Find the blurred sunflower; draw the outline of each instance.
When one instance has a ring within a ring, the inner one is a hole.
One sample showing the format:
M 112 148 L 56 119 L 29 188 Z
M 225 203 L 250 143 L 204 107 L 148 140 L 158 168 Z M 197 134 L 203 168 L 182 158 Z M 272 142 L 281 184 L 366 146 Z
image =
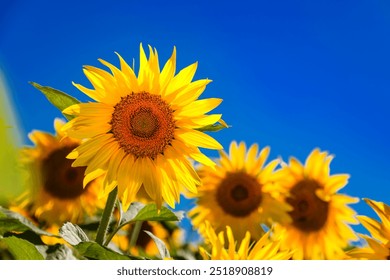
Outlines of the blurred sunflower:
M 292 218 L 292 222 L 287 224 L 275 226 L 275 232 L 284 236 L 282 239 L 282 249 L 295 249 L 293 259 L 339 259 L 345 256 L 343 249 L 348 245 L 349 241 L 356 240 L 357 237 L 348 224 L 356 224 L 355 212 L 346 204 L 355 203 L 359 200 L 336 192 L 342 188 L 347 184 L 349 175 L 345 174 L 330 175 L 330 164 L 333 157 L 325 152 L 315 149 L 308 157 L 304 166 L 299 161 L 294 158 L 290 159 L 289 165 L 282 163 L 282 168 L 276 172 L 278 184 L 289 190 L 290 196 L 285 199 L 293 208 L 290 214 Z
M 364 248 L 356 248 L 346 253 L 353 258 L 375 260 L 390 260 L 390 206 L 382 202 L 378 202 L 373 200 L 368 199 L 364 199 L 369 206 L 375 211 L 380 218 L 381 222 L 366 216 L 358 216 L 358 219 L 361 223 L 370 233 L 371 237 L 361 234 L 359 235 L 368 242 L 368 246 Z
M 239 145 L 233 141 L 230 145 L 229 155 L 222 151 L 220 153 L 216 168 L 211 168 L 207 166 L 201 166 L 198 171 L 199 175 L 202 180 L 202 184 L 198 189 L 197 199 L 195 208 L 190 211 L 190 215 L 194 226 L 199 228 L 200 232 L 204 232 L 204 221 L 208 220 L 212 226 L 218 232 L 224 230 L 226 226 L 230 226 L 235 235 L 238 239 L 242 239 L 248 230 L 254 239 L 258 239 L 264 232 L 259 224 L 264 223 L 270 225 L 271 221 L 284 222 L 291 221 L 287 212 L 292 209 L 288 204 L 278 199 L 279 193 L 282 189 L 273 184 L 273 172 L 278 163 L 278 160 L 271 161 L 268 165 L 264 166 L 270 151 L 269 147 L 263 148 L 258 154 L 258 145 L 254 144 L 246 151 L 245 143 L 241 142 Z
M 288 251 L 280 251 L 280 240 L 278 239 L 270 240 L 270 231 L 263 235 L 259 240 L 252 244 L 251 243 L 251 236 L 249 232 L 246 232 L 245 237 L 239 242 L 240 239 L 235 239 L 232 230 L 229 226 L 226 227 L 227 245 L 225 247 L 225 231 L 218 232 L 218 236 L 208 221 L 206 221 L 204 226 L 205 230 L 206 243 L 208 243 L 211 247 L 211 252 L 202 247 L 199 250 L 202 257 L 206 260 L 283 260 L 287 260 L 291 258 L 292 254 Z
M 112 242 L 114 244 L 123 252 L 138 256 L 155 257 L 159 255 L 158 249 L 155 243 L 151 237 L 143 231 L 148 231 L 163 241 L 170 251 L 171 247 L 179 244 L 180 235 L 182 231 L 177 227 L 171 230 L 159 222 L 151 221 L 147 221 L 142 223 L 141 229 L 138 236 L 137 241 L 134 247 L 131 247 L 130 242 L 134 224 L 124 226 L 117 234 L 113 237 Z
M 175 75 L 176 67 L 176 49 L 160 73 L 157 51 L 149 47 L 149 58 L 147 58 L 142 45 L 140 45 L 140 64 L 138 78 L 131 67 L 118 54 L 121 70 L 104 60 L 98 60 L 110 69 L 112 74 L 98 68 L 86 66 L 83 71 L 95 89 L 92 90 L 78 84 L 74 84 L 77 88 L 97 102 L 76 104 L 65 109 L 64 113 L 77 116 L 63 127 L 69 136 L 81 139 L 88 138 L 67 157 L 75 160 L 72 166 L 87 166 L 85 183 L 102 174 L 106 174 L 104 183 L 106 195 L 118 185 L 118 195 L 121 199 L 125 211 L 135 199 L 141 187 L 160 209 L 163 200 L 173 207 L 179 199 L 181 189 L 184 185 L 190 192 L 195 192 L 200 180 L 189 161 L 189 157 L 208 166 L 214 166 L 213 162 L 201 152 L 198 148 L 222 149 L 221 145 L 211 137 L 195 129 L 214 124 L 220 120 L 221 114 L 205 115 L 221 103 L 221 99 L 213 98 L 197 100 L 211 80 L 205 79 L 192 82 L 198 63 L 188 66 Z
M 34 131 L 29 134 L 29 138 L 35 145 L 35 147 L 26 147 L 22 149 L 22 163 L 27 167 L 28 175 L 27 181 L 29 188 L 19 199 L 18 207 L 26 209 L 29 215 L 41 222 L 45 222 L 51 225 L 57 225 L 61 226 L 65 221 L 69 221 L 73 223 L 78 223 L 83 221 L 85 215 L 92 216 L 97 209 L 104 207 L 104 200 L 99 200 L 98 195 L 101 190 L 102 179 L 98 178 L 88 183 L 84 189 L 83 183 L 85 168 L 81 167 L 71 167 L 73 161 L 65 157 L 76 147 L 80 144 L 79 140 L 67 137 L 60 131 L 64 123 L 57 118 L 54 123 L 56 135 L 52 135 L 48 133 L 40 131 Z

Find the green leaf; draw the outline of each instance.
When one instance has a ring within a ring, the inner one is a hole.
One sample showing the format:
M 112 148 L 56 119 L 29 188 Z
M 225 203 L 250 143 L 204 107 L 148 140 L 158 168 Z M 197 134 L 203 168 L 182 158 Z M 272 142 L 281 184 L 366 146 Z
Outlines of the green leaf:
M 29 220 L 25 217 L 20 214 L 4 208 L 0 206 L 0 235 L 4 235 L 4 233 L 9 232 L 23 232 L 29 230 L 33 231 L 39 235 L 53 236 L 57 236 L 41 229 L 36 226 Z
M 41 236 L 30 230 L 25 231 L 20 233 L 14 232 L 9 232 L 5 233 L 3 237 L 7 237 L 14 236 L 28 241 L 36 246 L 39 245 L 44 245 L 43 240 L 42 242 Z
M 85 257 L 89 259 L 106 260 L 121 260 L 140 259 L 135 257 L 120 254 L 108 248 L 102 246 L 97 243 L 92 241 L 87 241 L 89 242 L 82 242 L 76 245 L 75 247 L 80 254 Z
M 131 224 L 136 222 L 151 221 L 180 221 L 184 215 L 184 211 L 173 212 L 167 208 L 162 206 L 159 212 L 157 209 L 156 204 L 151 204 L 144 206 L 144 204 L 137 202 L 133 202 L 126 213 L 121 213 L 121 217 L 119 225 L 113 230 L 108 238 L 106 239 L 106 245 L 120 229 L 127 224 Z
M 63 92 L 47 86 L 42 86 L 34 82 L 29 83 L 42 92 L 51 103 L 62 112 L 63 110 L 72 105 L 80 103 L 80 101 L 73 97 Z M 70 120 L 74 118 L 75 117 L 67 114 L 62 114 L 69 120 Z
M 163 206 L 161 208 L 158 212 L 156 204 L 149 204 L 145 206 L 138 212 L 138 213 L 131 221 L 131 222 L 142 221 L 180 221 L 183 217 L 184 216 L 183 211 L 180 211 L 176 213 L 173 212 L 167 208 Z
M 220 119 L 218 123 L 212 125 L 208 125 L 197 129 L 198 131 L 205 132 L 216 132 L 223 129 L 231 127 L 226 122 L 221 119 Z
M 122 213 L 121 218 L 122 216 L 120 224 L 128 223 L 129 222 L 133 220 L 137 215 L 141 209 L 145 206 L 143 203 L 137 202 L 133 202 L 125 213 Z
M 159 212 L 157 209 L 156 204 L 151 204 L 145 205 L 139 202 L 133 202 L 130 206 L 126 212 L 122 214 L 122 218 L 120 223 L 120 227 L 121 226 L 128 223 L 133 223 L 139 221 L 180 221 L 184 215 L 184 211 L 173 212 L 164 206 L 163 205 Z
M 161 258 L 161 259 L 170 258 L 169 250 L 167 248 L 164 242 L 149 231 L 144 230 L 144 232 L 150 236 L 152 238 L 156 245 L 160 254 Z
M 69 222 L 67 222 L 59 229 L 60 236 L 70 244 L 72 245 L 76 245 L 80 243 L 81 242 L 89 241 L 89 240 L 87 236 L 83 230 L 77 225 L 75 225 Z
M 12 236 L 0 239 L 0 243 L 1 242 L 7 245 L 9 251 L 15 259 L 20 260 L 44 260 L 43 256 L 42 256 L 34 245 L 26 240 Z

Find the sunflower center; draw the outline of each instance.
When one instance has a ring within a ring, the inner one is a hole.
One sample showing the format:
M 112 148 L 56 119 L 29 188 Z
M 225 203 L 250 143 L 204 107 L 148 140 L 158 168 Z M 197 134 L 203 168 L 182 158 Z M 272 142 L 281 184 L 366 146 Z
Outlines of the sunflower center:
M 248 199 L 248 191 L 245 186 L 240 185 L 236 185 L 231 191 L 231 196 L 234 200 L 238 201 L 245 200 L 247 197 Z
M 306 232 L 311 232 L 321 230 L 327 221 L 328 215 L 329 204 L 318 197 L 315 193 L 316 190 L 322 188 L 316 181 L 312 180 L 302 180 L 295 185 L 291 190 L 291 197 L 287 198 L 287 202 L 293 207 L 293 210 L 289 213 L 293 220 L 293 225 L 300 230 Z
M 66 156 L 77 146 L 67 146 L 54 151 L 42 162 L 42 168 L 44 185 L 44 189 L 53 196 L 60 199 L 72 199 L 80 196 L 84 191 L 83 182 L 85 167 L 71 167 L 73 160 L 67 159 Z
M 159 154 L 163 154 L 167 145 L 170 145 L 174 137 L 175 122 L 173 116 L 173 111 L 165 101 L 160 96 L 151 94 L 147 92 L 133 93 L 123 97 L 119 103 L 114 108 L 111 121 L 112 128 L 112 132 L 122 148 L 127 154 L 131 154 L 137 157 L 148 157 L 153 159 Z
M 258 208 L 262 200 L 261 186 L 255 178 L 243 172 L 236 173 L 227 173 L 225 179 L 221 181 L 220 185 L 217 187 L 216 198 L 219 205 L 223 210 L 226 213 L 236 217 L 243 217 L 247 216 Z
M 157 130 L 158 130 L 158 121 L 151 111 L 149 110 L 145 110 L 144 108 L 140 108 L 139 110 L 130 121 L 130 126 L 132 130 L 133 134 L 139 137 L 146 138 L 152 137 Z

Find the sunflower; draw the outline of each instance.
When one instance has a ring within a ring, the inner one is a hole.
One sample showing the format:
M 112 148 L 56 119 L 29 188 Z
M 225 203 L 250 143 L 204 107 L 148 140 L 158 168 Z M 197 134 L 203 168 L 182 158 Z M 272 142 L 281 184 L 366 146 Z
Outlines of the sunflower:
M 137 77 L 132 68 L 118 55 L 120 62 L 120 69 L 103 60 L 98 60 L 112 71 L 112 75 L 105 71 L 91 66 L 86 66 L 83 71 L 95 89 L 88 89 L 78 84 L 74 84 L 77 88 L 97 102 L 89 103 L 82 103 L 68 107 L 63 112 L 76 117 L 63 127 L 69 136 L 81 139 L 88 138 L 67 157 L 75 160 L 72 166 L 87 166 L 85 183 L 99 175 L 105 174 L 105 195 L 118 185 L 118 196 L 122 199 L 123 209 L 127 209 L 131 202 L 136 200 L 138 191 L 143 188 L 151 200 L 160 208 L 164 200 L 172 207 L 178 202 L 182 186 L 194 193 L 201 181 L 188 160 L 192 159 L 212 167 L 213 162 L 201 152 L 198 148 L 223 149 L 216 140 L 196 129 L 219 122 L 221 114 L 204 115 L 222 103 L 222 99 L 213 98 L 197 100 L 211 80 L 205 79 L 192 81 L 197 67 L 195 63 L 183 69 L 176 75 L 176 48 L 160 73 L 157 51 L 149 46 L 150 54 L 148 60 L 141 44 L 140 47 L 140 65 Z
M 235 240 L 234 235 L 230 226 L 226 226 L 226 234 L 228 243 L 225 247 L 225 231 L 218 232 L 218 236 L 208 221 L 206 220 L 204 228 L 205 228 L 206 243 L 211 244 L 211 252 L 207 251 L 204 247 L 200 247 L 199 251 L 204 260 L 212 260 L 286 260 L 290 259 L 292 254 L 288 251 L 280 251 L 280 239 L 274 237 L 274 241 L 270 239 L 270 230 L 258 240 L 251 245 L 251 236 L 248 230 L 245 235 L 245 236 L 241 241 L 237 251 L 238 241 L 240 239 Z
M 230 145 L 229 155 L 221 151 L 216 168 L 211 168 L 207 166 L 201 166 L 198 172 L 202 180 L 202 184 L 198 189 L 196 205 L 190 212 L 194 226 L 199 228 L 202 234 L 204 230 L 203 225 L 207 219 L 216 231 L 222 231 L 229 225 L 237 238 L 242 239 L 248 230 L 254 239 L 258 239 L 264 232 L 259 224 L 263 223 L 270 225 L 272 221 L 283 222 L 291 221 L 287 212 L 292 209 L 288 204 L 279 199 L 280 193 L 283 189 L 278 188 L 278 186 L 273 184 L 273 172 L 279 161 L 275 160 L 271 161 L 268 165 L 264 166 L 270 151 L 269 147 L 265 147 L 258 153 L 259 145 L 253 144 L 246 152 L 246 147 L 244 142 L 237 144 L 234 140 Z
M 362 248 L 356 248 L 346 253 L 351 257 L 360 259 L 381 260 L 390 260 L 390 206 L 382 202 L 378 202 L 373 200 L 368 199 L 364 199 L 369 206 L 375 211 L 380 218 L 381 222 L 366 216 L 358 216 L 358 219 L 365 228 L 371 233 L 371 237 L 361 234 L 360 236 L 368 243 L 368 247 Z
M 122 251 L 126 253 L 130 253 L 137 256 L 143 255 L 149 257 L 155 257 L 159 255 L 158 249 L 153 239 L 144 231 L 148 231 L 150 232 L 165 243 L 169 249 L 168 242 L 171 237 L 171 234 L 168 229 L 164 227 L 161 223 L 154 221 L 146 221 L 142 223 L 142 225 L 135 246 L 133 247 L 130 246 L 130 241 L 134 225 L 126 225 L 113 237 L 112 242 L 114 244 Z
M 356 224 L 355 212 L 346 204 L 355 203 L 359 200 L 336 192 L 342 188 L 348 183 L 349 175 L 343 174 L 330 175 L 330 166 L 333 156 L 330 155 L 315 148 L 308 157 L 304 166 L 299 161 L 294 158 L 290 159 L 289 165 L 282 163 L 282 168 L 276 172 L 277 182 L 284 188 L 289 189 L 290 195 L 285 200 L 294 208 L 290 213 L 293 222 L 287 224 L 275 226 L 275 231 L 279 234 L 284 234 L 282 241 L 282 248 L 286 249 L 291 248 L 295 249 L 293 259 L 339 259 L 344 257 L 343 249 L 347 246 L 349 241 L 356 240 L 356 236 L 348 224 Z
M 89 216 L 94 214 L 96 210 L 104 206 L 104 201 L 98 199 L 99 192 L 101 192 L 101 177 L 89 182 L 83 189 L 83 183 L 85 168 L 81 167 L 71 167 L 73 161 L 65 157 L 76 147 L 80 144 L 79 140 L 67 137 L 60 131 L 64 124 L 61 120 L 55 119 L 54 124 L 56 135 L 52 135 L 48 133 L 40 131 L 34 131 L 29 134 L 29 138 L 35 145 L 35 147 L 26 147 L 21 150 L 22 162 L 27 167 L 29 188 L 19 199 L 18 206 L 28 210 L 29 215 L 42 222 L 61 226 L 66 220 L 75 223 L 83 222 L 85 214 Z

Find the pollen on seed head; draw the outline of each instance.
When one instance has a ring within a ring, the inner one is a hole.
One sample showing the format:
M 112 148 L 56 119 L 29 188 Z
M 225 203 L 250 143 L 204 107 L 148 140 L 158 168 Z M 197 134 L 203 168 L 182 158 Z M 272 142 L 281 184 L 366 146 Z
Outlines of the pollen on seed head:
M 71 167 L 73 160 L 67 159 L 66 156 L 77 146 L 65 146 L 52 152 L 42 163 L 43 185 L 46 192 L 59 199 L 73 199 L 80 196 L 84 192 L 83 183 L 84 174 L 86 167 Z
M 171 144 L 171 142 L 174 138 L 175 122 L 173 116 L 173 112 L 169 105 L 158 95 L 154 95 L 147 92 L 142 92 L 138 93 L 132 93 L 122 98 L 120 102 L 115 106 L 111 121 L 112 132 L 122 148 L 126 153 L 134 155 L 136 157 L 144 157 L 155 158 L 158 154 L 162 154 L 167 146 Z
M 258 208 L 262 200 L 262 188 L 258 181 L 253 177 L 246 173 L 242 172 L 235 173 L 227 173 L 226 178 L 222 180 L 220 184 L 217 189 L 217 193 L 216 195 L 218 203 L 224 212 L 236 217 L 243 217 L 247 216 Z
M 293 221 L 293 226 L 303 231 L 308 232 L 312 232 L 317 231 L 322 229 L 326 222 L 328 217 L 329 203 L 322 200 L 315 193 L 317 189 L 322 188 L 316 181 L 307 179 L 299 182 L 290 190 L 291 197 L 287 198 L 287 202 L 293 207 L 293 210 L 289 213 Z

